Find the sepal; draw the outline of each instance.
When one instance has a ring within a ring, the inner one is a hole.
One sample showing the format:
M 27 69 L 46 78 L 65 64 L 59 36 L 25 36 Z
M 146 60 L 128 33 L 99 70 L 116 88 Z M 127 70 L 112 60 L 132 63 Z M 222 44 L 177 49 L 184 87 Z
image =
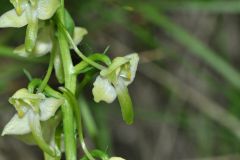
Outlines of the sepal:
M 38 18 L 42 20 L 46 20 L 51 18 L 59 7 L 60 7 L 60 1 L 58 0 L 39 0 L 38 3 L 37 14 L 38 12 Z
M 27 134 L 31 132 L 30 127 L 28 122 L 28 118 L 29 117 L 25 116 L 21 118 L 17 115 L 19 114 L 15 114 L 9 122 L 7 123 L 2 132 L 2 136 L 7 135 L 23 135 Z
M 4 28 L 11 27 L 19 28 L 24 26 L 28 24 L 28 22 L 25 11 L 21 16 L 17 15 L 17 13 L 15 9 L 13 9 L 7 12 L 2 15 L 1 14 L 0 21 L 0 28 Z

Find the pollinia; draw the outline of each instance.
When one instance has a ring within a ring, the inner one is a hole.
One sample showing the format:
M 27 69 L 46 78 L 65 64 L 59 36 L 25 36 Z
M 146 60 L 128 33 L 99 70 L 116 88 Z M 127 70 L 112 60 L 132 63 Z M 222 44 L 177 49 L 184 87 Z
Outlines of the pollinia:
M 93 54 L 87 57 L 79 50 L 77 46 L 88 32 L 85 28 L 75 26 L 73 21 L 70 15 L 64 6 L 64 0 L 9 0 L 14 8 L 0 16 L 0 28 L 12 27 L 19 28 L 27 25 L 25 43 L 15 48 L 14 54 L 24 57 L 40 57 L 50 53 L 48 71 L 43 79 L 32 79 L 27 87 L 17 90 L 9 99 L 9 103 L 13 105 L 17 112 L 6 125 L 3 130 L 2 135 L 13 135 L 17 137 L 28 144 L 37 145 L 43 152 L 46 160 L 60 160 L 64 152 L 66 160 L 77 160 L 75 159 L 90 160 L 98 159 L 107 160 L 123 160 L 119 157 L 111 157 L 103 151 L 96 149 L 89 151 L 84 141 L 81 107 L 79 104 L 78 97 L 86 83 L 96 76 L 92 91 L 95 102 L 105 101 L 107 103 L 111 103 L 116 99 L 118 99 L 121 109 L 123 120 L 128 124 L 132 124 L 134 117 L 131 98 L 128 92 L 128 85 L 132 83 L 135 77 L 136 72 L 139 59 L 138 54 L 134 53 L 123 57 L 118 57 L 112 60 L 105 54 Z M 60 86 L 57 90 L 48 85 L 48 81 L 54 72 Z M 74 65 L 71 58 L 70 50 L 74 50 L 81 60 L 78 64 Z M 77 140 L 81 145 L 84 155 L 77 155 Z M 82 81 L 78 81 L 77 78 L 81 74 L 85 77 Z

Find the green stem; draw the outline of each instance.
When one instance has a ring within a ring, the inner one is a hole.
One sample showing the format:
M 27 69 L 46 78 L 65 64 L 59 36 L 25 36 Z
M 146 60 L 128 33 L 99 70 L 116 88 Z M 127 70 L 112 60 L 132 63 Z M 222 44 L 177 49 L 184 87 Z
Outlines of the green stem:
M 73 113 L 71 105 L 67 102 L 62 106 L 63 118 L 64 137 L 65 148 L 66 156 L 66 160 L 75 160 L 77 159 L 76 154 L 76 148 L 75 133 L 73 119 Z
M 46 85 L 45 89 L 44 87 L 44 92 L 51 97 L 54 97 L 59 99 L 63 98 L 62 94 L 50 87 L 51 86 Z M 42 82 L 42 80 L 40 79 L 34 79 L 29 83 L 28 88 L 29 92 L 34 93 L 35 88 L 37 88 Z
M 48 154 L 44 152 L 44 160 L 60 160 L 60 157 L 52 157 L 48 155 Z
M 73 112 L 72 108 L 69 103 L 66 102 L 62 107 L 63 119 L 64 138 L 65 146 L 66 160 L 76 160 L 77 158 L 76 152 L 77 150 L 75 136 L 74 121 Z M 71 57 L 69 49 L 68 41 L 67 41 L 63 32 L 62 33 L 62 29 L 58 28 L 58 36 L 59 40 L 60 52 L 63 64 L 65 81 L 65 87 L 69 89 L 71 92 L 75 93 L 76 87 L 76 76 L 72 74 L 73 66 Z M 57 23 L 65 24 L 64 21 L 64 12 L 65 14 L 64 7 L 64 0 L 61 0 L 61 6 L 59 10 L 57 12 L 59 19 L 57 19 Z
M 102 160 L 109 160 L 109 159 L 108 155 L 100 150 L 94 150 L 90 152 L 93 156 L 93 157 L 98 158 L 100 158 Z M 85 156 L 86 157 L 81 158 L 81 160 L 87 160 L 89 159 Z
M 72 108 L 73 107 L 75 118 L 76 116 L 76 121 L 78 133 L 80 143 L 84 152 L 88 158 L 90 160 L 95 160 L 92 156 L 88 150 L 84 140 L 82 125 L 82 121 L 81 114 L 80 105 L 79 107 L 78 102 L 73 94 L 68 90 L 64 88 L 60 88 L 61 91 L 63 91 L 68 102 L 71 103 Z
M 67 40 L 65 38 L 64 34 L 63 34 L 61 29 L 59 29 L 58 32 L 59 43 L 61 55 L 62 60 L 63 64 L 64 75 L 65 79 L 65 87 L 69 89 L 73 92 L 75 92 L 76 87 L 76 83 L 72 83 L 75 82 L 76 82 L 76 76 L 72 74 L 73 70 L 73 66 L 71 57 L 69 49 L 69 46 Z M 64 11 L 63 13 L 59 12 L 59 14 L 64 14 Z
M 87 58 L 93 61 L 97 61 L 105 63 L 108 67 L 111 63 L 111 61 L 109 57 L 103 54 L 97 53 L 92 55 L 91 55 L 88 57 Z M 74 69 L 74 73 L 77 74 L 79 74 L 83 72 L 89 65 L 86 61 L 81 61 L 81 62 L 76 65 L 75 65 Z
M 102 70 L 106 68 L 105 66 L 104 68 L 104 66 L 97 63 L 88 58 L 78 49 L 73 40 L 71 36 L 68 32 L 63 25 L 64 24 L 60 22 L 59 24 L 58 22 L 58 26 L 67 38 L 70 43 L 73 47 L 74 51 L 77 53 L 80 58 L 81 58 L 86 62 L 96 68 L 100 70 Z
M 46 87 L 51 75 L 53 68 L 54 62 L 54 58 L 56 50 L 56 49 L 55 45 L 57 44 L 53 44 L 53 48 L 51 53 L 50 56 L 50 60 L 47 72 L 40 86 L 39 87 L 38 92 L 42 92 L 45 88 Z
M 79 105 L 80 103 L 83 119 L 83 121 L 90 136 L 95 139 L 97 135 L 98 131 L 97 130 L 97 126 L 95 122 L 94 118 L 90 110 L 88 105 L 83 96 L 79 96 Z
M 55 90 L 49 86 L 46 86 L 44 92 L 45 90 L 45 93 L 51 97 L 54 97 L 59 99 L 63 98 L 62 94 Z

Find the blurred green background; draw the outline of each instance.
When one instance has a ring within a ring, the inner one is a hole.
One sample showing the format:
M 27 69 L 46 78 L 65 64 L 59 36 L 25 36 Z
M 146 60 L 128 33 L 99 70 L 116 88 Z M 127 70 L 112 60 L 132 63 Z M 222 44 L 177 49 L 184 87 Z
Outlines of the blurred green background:
M 86 140 L 90 148 L 97 147 L 114 155 L 120 156 L 130 160 L 240 160 L 240 76 L 239 72 L 240 64 L 240 0 L 191 0 L 187 1 L 181 0 L 116 0 L 66 0 L 66 7 L 75 20 L 76 24 L 88 29 L 89 34 L 79 46 L 86 55 L 98 52 L 103 52 L 107 46 L 111 47 L 108 52 L 110 57 L 123 56 L 129 53 L 135 52 L 139 53 L 141 60 L 135 82 L 130 87 L 130 92 L 133 98 L 136 116 L 135 123 L 131 126 L 125 125 L 121 118 L 120 108 L 117 102 L 111 105 L 103 103 L 95 104 L 91 93 L 92 83 L 84 91 L 85 106 L 90 107 L 96 123 L 92 130 L 86 130 L 87 135 Z M 14 108 L 8 104 L 8 99 L 17 89 L 26 87 L 28 81 L 22 69 L 29 71 L 33 77 L 43 78 L 47 68 L 48 56 L 33 60 L 19 58 L 11 52 L 14 47 L 24 42 L 25 28 L 19 29 L 0 29 L 0 108 L 1 130 L 14 112 Z M 37 148 L 26 145 L 14 138 L 7 136 L 0 138 L 0 160 L 39 160 L 43 157 Z M 0 0 L 0 14 L 12 8 L 8 0 Z M 54 75 L 50 85 L 57 86 Z M 93 130 L 97 130 L 97 134 L 93 135 Z M 73 54 L 77 62 L 77 57 Z M 90 137 L 95 137 L 92 141 Z

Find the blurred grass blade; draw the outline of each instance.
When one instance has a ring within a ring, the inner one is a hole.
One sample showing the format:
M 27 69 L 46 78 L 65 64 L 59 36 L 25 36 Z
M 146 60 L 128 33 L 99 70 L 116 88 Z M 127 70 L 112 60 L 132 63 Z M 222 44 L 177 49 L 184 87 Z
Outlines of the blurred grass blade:
M 83 121 L 89 134 L 92 138 L 95 138 L 96 137 L 98 132 L 97 130 L 98 130 L 93 116 L 90 110 L 90 105 L 89 107 L 86 101 L 81 94 L 79 97 L 79 105 L 81 106 L 82 112 Z
M 28 70 L 24 68 L 23 71 L 25 75 L 28 79 L 29 81 L 33 81 L 31 80 L 33 79 L 31 74 Z
M 4 57 L 13 59 L 17 60 L 22 61 L 33 63 L 48 63 L 47 58 L 45 57 L 41 58 L 43 57 L 39 58 L 29 58 L 21 57 L 16 54 L 13 53 L 13 49 L 9 47 L 3 46 L 5 45 L 0 45 L 0 57 Z
M 240 89 L 240 76 L 237 70 L 234 69 L 231 65 L 226 62 L 213 51 L 200 41 L 189 33 L 180 27 L 178 26 L 166 17 L 158 12 L 155 8 L 149 5 L 145 4 L 141 4 L 140 6 L 139 4 L 139 10 L 146 19 L 152 23 L 162 28 L 170 35 L 180 43 L 190 50 L 191 52 L 189 53 L 195 54 L 206 62 L 226 79 L 239 89 Z
M 164 1 L 164 2 L 159 1 L 156 5 L 160 6 L 163 10 L 173 10 L 190 11 L 202 11 L 214 13 L 240 13 L 240 1 L 226 1 L 222 0 L 218 1 L 194 1 L 189 0 L 187 1 L 172 1 L 168 2 Z
M 194 107 L 210 118 L 231 131 L 234 135 L 240 139 L 240 123 L 239 119 L 230 113 L 221 106 L 204 95 L 196 90 L 194 88 L 187 85 L 180 80 L 176 77 L 175 76 L 156 65 L 152 63 L 151 64 L 145 65 L 140 66 L 139 71 L 157 83 L 166 87 L 172 91 L 174 93 L 181 99 L 188 102 L 192 103 Z

